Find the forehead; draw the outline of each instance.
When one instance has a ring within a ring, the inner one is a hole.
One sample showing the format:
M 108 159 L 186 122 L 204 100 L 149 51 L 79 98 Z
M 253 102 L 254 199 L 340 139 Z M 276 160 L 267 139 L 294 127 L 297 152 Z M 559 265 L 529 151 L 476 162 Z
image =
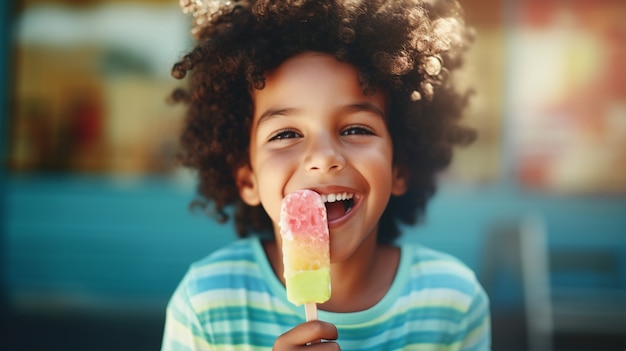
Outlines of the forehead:
M 335 58 L 328 54 L 316 52 L 306 52 L 291 57 L 286 60 L 276 68 L 265 73 L 266 83 L 275 84 L 282 81 L 287 82 L 291 80 L 301 81 L 303 80 L 320 84 L 324 75 L 339 76 L 344 79 L 350 78 L 347 83 L 358 82 L 358 73 L 357 68 L 347 63 L 340 62 Z
M 263 89 L 253 91 L 252 95 L 256 105 L 274 104 L 280 100 L 295 104 L 299 101 L 304 101 L 317 99 L 318 102 L 331 104 L 352 103 L 359 100 L 377 104 L 383 111 L 386 106 L 386 100 L 382 93 L 378 93 L 365 95 L 359 79 L 359 72 L 357 68 L 349 63 L 341 62 L 331 55 L 317 52 L 306 52 L 292 57 L 284 61 L 281 65 L 265 74 L 265 85 Z M 255 106 L 260 109 L 269 106 Z

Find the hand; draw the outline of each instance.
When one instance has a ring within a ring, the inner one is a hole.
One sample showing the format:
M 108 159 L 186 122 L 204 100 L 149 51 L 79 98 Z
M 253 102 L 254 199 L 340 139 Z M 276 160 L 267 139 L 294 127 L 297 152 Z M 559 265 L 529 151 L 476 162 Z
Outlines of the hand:
M 327 322 L 317 320 L 313 320 L 299 325 L 288 331 L 277 338 L 274 344 L 273 351 L 304 350 L 305 347 L 306 350 L 329 351 L 340 351 L 339 345 L 335 342 L 326 340 L 337 340 L 338 334 L 336 326 Z M 319 340 L 325 340 L 322 342 Z

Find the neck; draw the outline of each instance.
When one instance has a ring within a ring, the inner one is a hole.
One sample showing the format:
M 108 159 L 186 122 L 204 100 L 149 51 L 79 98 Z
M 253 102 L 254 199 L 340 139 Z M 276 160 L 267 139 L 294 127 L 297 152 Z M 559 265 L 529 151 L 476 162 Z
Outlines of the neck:
M 389 246 L 379 245 L 375 241 L 369 245 L 365 245 L 348 260 L 341 263 L 331 265 L 331 284 L 332 288 L 331 299 L 319 307 L 324 310 L 336 312 L 353 312 L 365 310 L 371 308 L 383 298 L 389 289 L 394 279 L 398 267 L 399 255 L 399 249 Z

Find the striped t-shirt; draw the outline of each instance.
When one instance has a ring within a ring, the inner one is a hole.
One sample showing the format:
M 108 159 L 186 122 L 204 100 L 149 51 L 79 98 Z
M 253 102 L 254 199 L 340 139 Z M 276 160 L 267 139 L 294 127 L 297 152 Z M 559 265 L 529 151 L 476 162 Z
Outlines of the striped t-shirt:
M 401 248 L 401 260 L 395 278 L 387 294 L 375 305 L 367 310 L 351 313 L 338 313 L 319 311 L 319 319 L 335 324 L 339 333 L 338 343 L 343 351 L 354 350 L 364 351 L 373 350 L 490 350 L 490 326 L 488 298 L 471 270 L 451 256 L 417 245 L 403 244 Z M 285 289 L 273 271 L 258 238 L 241 239 L 193 264 L 168 303 L 162 351 L 211 350 L 271 350 L 276 337 L 305 321 L 303 306 L 297 307 L 287 301 Z

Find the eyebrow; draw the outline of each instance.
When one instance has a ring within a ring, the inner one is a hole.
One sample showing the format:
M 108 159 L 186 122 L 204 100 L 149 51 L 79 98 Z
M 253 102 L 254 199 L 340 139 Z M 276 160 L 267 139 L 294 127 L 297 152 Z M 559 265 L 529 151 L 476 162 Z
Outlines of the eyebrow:
M 383 110 L 382 111 L 379 107 L 372 103 L 368 102 L 363 102 L 361 103 L 357 103 L 346 106 L 346 110 L 353 112 L 360 112 L 362 111 L 371 112 L 379 116 L 384 120 L 386 120 L 386 115 Z
M 363 102 L 361 103 L 357 103 L 346 105 L 340 109 L 349 112 L 359 112 L 363 111 L 367 112 L 371 112 L 386 121 L 386 114 L 377 106 L 369 102 Z M 291 115 L 300 110 L 297 108 L 271 108 L 264 112 L 259 118 L 256 124 L 257 126 L 264 122 L 264 121 L 273 117 L 282 116 L 287 116 Z
M 288 116 L 292 114 L 299 109 L 295 108 L 271 108 L 264 112 L 259 118 L 257 124 L 256 122 L 257 127 L 259 125 L 266 120 L 277 116 Z

